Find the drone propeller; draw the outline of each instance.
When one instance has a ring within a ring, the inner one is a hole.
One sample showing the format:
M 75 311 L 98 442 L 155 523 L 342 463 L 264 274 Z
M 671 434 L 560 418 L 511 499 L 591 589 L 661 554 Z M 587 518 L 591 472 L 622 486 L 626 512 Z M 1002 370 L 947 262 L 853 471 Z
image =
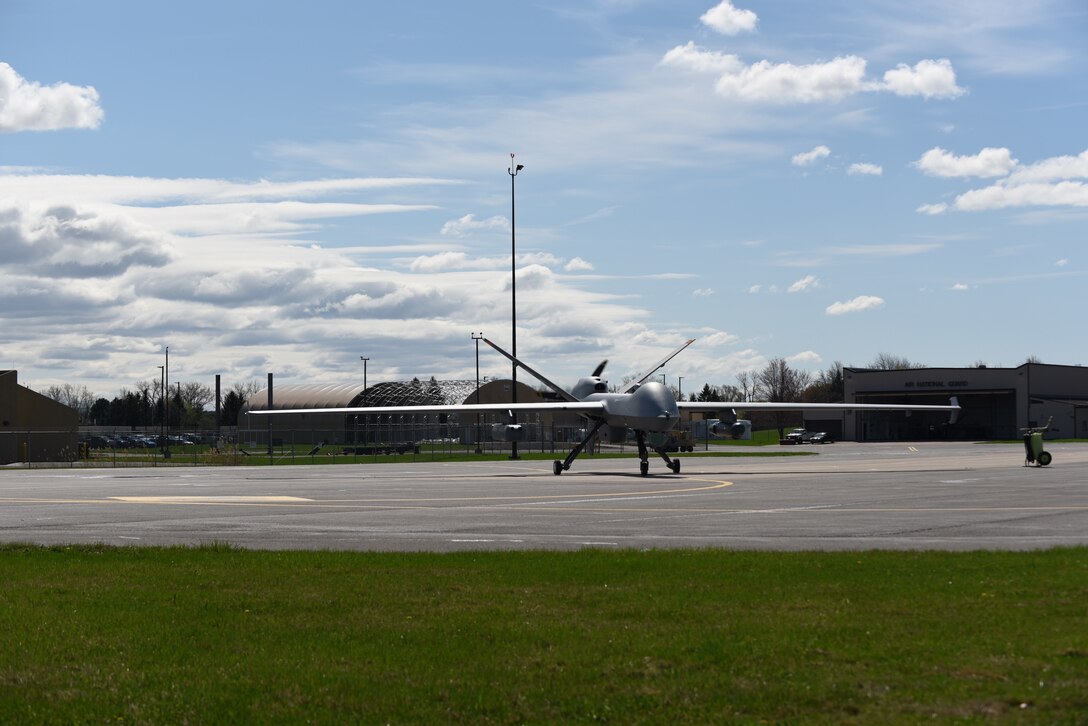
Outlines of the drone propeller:
M 609 360 L 605 359 L 595 368 L 592 374 L 593 377 L 600 377 L 604 370 Z

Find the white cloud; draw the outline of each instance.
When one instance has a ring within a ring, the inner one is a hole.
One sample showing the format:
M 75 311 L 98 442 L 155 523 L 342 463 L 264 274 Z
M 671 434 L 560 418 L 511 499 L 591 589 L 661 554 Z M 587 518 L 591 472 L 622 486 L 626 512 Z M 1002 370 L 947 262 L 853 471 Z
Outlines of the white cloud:
M 467 214 L 457 219 L 446 222 L 441 229 L 441 235 L 464 236 L 478 230 L 490 230 L 495 229 L 510 230 L 509 221 L 505 216 L 494 216 L 484 220 L 476 220 L 474 214 Z
M 883 172 L 882 166 L 869 163 L 855 163 L 850 165 L 847 172 L 850 175 L 858 175 L 881 176 Z
M 904 65 L 885 74 L 885 80 L 881 82 L 866 78 L 867 60 L 855 55 L 840 56 L 831 60 L 799 65 L 788 62 L 777 63 L 764 59 L 747 66 L 738 56 L 704 49 L 689 41 L 686 45 L 673 47 L 662 57 L 661 64 L 719 76 L 714 88 L 719 96 L 757 103 L 801 103 L 834 102 L 862 92 L 889 92 L 904 96 L 922 96 L 926 98 L 954 98 L 964 91 L 955 85 L 953 68 L 947 60 L 924 60 L 911 67 Z
M 851 300 L 843 302 L 836 302 L 826 308 L 825 314 L 835 316 L 874 309 L 881 307 L 885 304 L 885 300 L 879 297 L 873 296 L 859 296 Z
M 758 20 L 756 13 L 750 10 L 737 8 L 728 0 L 723 0 L 719 4 L 709 10 L 700 17 L 702 23 L 720 33 L 727 35 L 736 35 L 742 32 L 750 32 L 755 30 Z
M 714 295 L 715 291 L 711 288 L 697 288 L 692 291 L 692 297 L 708 297 Z
M 1076 156 L 1065 155 L 1051 158 L 1026 166 L 1017 166 L 1012 172 L 1008 181 L 1012 184 L 1035 182 L 1049 182 L 1074 179 L 1088 179 L 1088 149 Z
M 798 153 L 792 157 L 791 163 L 796 166 L 808 166 L 813 164 L 819 160 L 827 157 L 831 154 L 830 148 L 824 145 L 820 145 L 807 152 Z
M 753 294 L 757 294 L 761 292 L 762 286 L 758 284 L 749 287 L 748 293 Z
M 684 45 L 675 47 L 666 52 L 661 61 L 662 65 L 679 67 L 698 72 L 709 73 L 737 73 L 745 67 L 737 55 L 705 50 L 697 46 L 692 40 Z
M 927 175 L 949 178 L 960 177 L 998 177 L 1007 175 L 1018 163 L 1007 148 L 983 148 L 978 154 L 971 156 L 957 156 L 939 147 L 934 147 L 923 154 L 921 158 L 912 164 Z
M 92 87 L 81 87 L 63 83 L 46 86 L 25 80 L 8 63 L 0 62 L 0 132 L 43 131 L 73 128 L 97 128 L 102 121 L 104 113 L 98 102 L 99 98 L 98 92 Z
M 938 215 L 946 212 L 948 208 L 948 204 L 944 203 L 938 203 L 934 204 L 923 204 L 915 210 L 920 213 L 932 216 Z
M 823 362 L 822 356 L 812 350 L 805 351 L 786 357 L 788 363 L 801 366 L 817 365 Z
M 955 291 L 966 291 L 970 289 L 968 285 L 963 283 L 957 283 L 951 286 L 950 290 Z
M 53 277 L 70 278 L 115 277 L 133 266 L 161 267 L 175 256 L 168 235 L 141 223 L 120 211 L 79 208 L 75 206 L 5 203 L 0 206 L 0 256 L 9 270 Z
M 956 198 L 956 208 L 962 211 L 979 211 L 1028 206 L 1055 206 L 1088 207 L 1088 185 L 1081 182 L 1066 181 L 1053 184 L 1037 183 L 1014 185 L 996 184 L 989 187 L 969 191 Z
M 709 349 L 720 346 L 736 343 L 739 339 L 737 335 L 722 331 L 718 331 L 705 335 L 699 334 L 699 347 L 705 349 Z
M 788 293 L 794 293 L 810 291 L 819 288 L 820 284 L 817 278 L 812 275 L 808 275 L 794 282 L 788 289 Z
M 468 261 L 466 253 L 449 251 L 434 255 L 418 257 L 411 262 L 410 269 L 414 272 L 438 272 L 446 270 L 463 269 Z
M 797 65 L 790 63 L 775 63 L 765 60 L 759 61 L 736 72 L 723 74 L 716 83 L 715 90 L 721 96 L 756 102 L 785 103 L 809 103 L 827 101 L 837 101 L 864 90 L 866 60 L 852 55 L 820 63 Z
M 160 178 L 94 175 L 7 174 L 0 176 L 0 196 L 23 199 L 64 200 L 77 198 L 83 202 L 142 204 L 156 204 L 169 201 L 218 203 L 252 201 L 290 200 L 358 191 L 372 191 L 413 186 L 448 185 L 457 183 L 447 179 L 409 177 L 401 178 L 354 178 L 311 180 L 288 182 L 242 182 L 205 178 Z M 374 205 L 381 207 L 399 207 L 405 205 Z
M 579 257 L 573 257 L 564 267 L 565 271 L 570 272 L 591 271 L 595 268 L 591 263 Z
M 1055 265 L 1059 267 L 1064 267 L 1068 265 L 1069 261 L 1067 258 L 1063 258 L 1056 261 Z
M 924 59 L 911 67 L 901 63 L 895 69 L 887 71 L 883 76 L 885 88 L 899 96 L 921 96 L 925 98 L 955 98 L 966 92 L 956 84 L 955 72 L 949 60 L 945 59 L 934 60 Z
M 1088 207 L 1088 150 L 1076 156 L 1067 155 L 1049 158 L 1026 166 L 1013 159 L 1008 149 L 985 148 L 976 156 L 957 157 L 937 147 L 927 152 L 914 164 L 928 174 L 945 177 L 989 177 L 1006 176 L 985 187 L 970 190 L 956 197 L 953 206 L 960 211 L 985 211 L 1026 206 L 1073 207 L 1079 208 Z M 950 205 L 943 204 L 926 205 L 917 208 L 921 213 L 936 214 L 947 210 Z

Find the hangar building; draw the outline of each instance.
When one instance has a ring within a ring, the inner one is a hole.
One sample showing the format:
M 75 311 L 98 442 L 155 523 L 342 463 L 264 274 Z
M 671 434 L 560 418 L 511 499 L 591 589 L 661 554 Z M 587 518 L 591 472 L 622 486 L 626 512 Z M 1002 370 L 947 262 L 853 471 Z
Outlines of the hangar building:
M 1052 417 L 1048 438 L 1088 438 L 1088 367 L 1026 363 L 1014 368 L 929 368 L 882 370 L 844 368 L 845 402 L 853 403 L 947 404 L 952 396 L 956 396 L 963 410 L 953 426 L 945 413 L 848 412 L 841 416 L 842 439 L 861 441 L 884 441 L 940 439 L 975 440 L 1004 440 L 1021 438 L 1020 428 L 1043 425 Z
M 239 430 L 248 429 L 251 438 L 258 438 L 270 419 L 274 439 L 289 436 L 293 442 L 350 444 L 395 443 L 426 440 L 454 436 L 467 442 L 475 440 L 476 416 L 463 414 L 459 417 L 446 414 L 347 414 L 335 413 L 283 415 L 260 421 L 239 418 Z M 359 384 L 273 384 L 272 409 L 342 408 L 477 403 L 476 382 L 472 380 L 378 382 L 365 389 Z M 479 403 L 502 403 L 511 401 L 511 380 L 495 380 L 481 384 L 479 391 Z M 242 412 L 269 410 L 268 387 L 250 396 Z M 544 400 L 539 392 L 519 381 L 518 402 L 525 403 Z M 522 414 L 522 423 L 536 422 L 549 426 L 552 422 L 541 417 Z M 480 425 L 491 425 L 494 416 L 484 414 Z
M 0 465 L 18 462 L 72 461 L 78 454 L 78 412 L 71 408 L 18 384 L 17 370 L 0 370 Z

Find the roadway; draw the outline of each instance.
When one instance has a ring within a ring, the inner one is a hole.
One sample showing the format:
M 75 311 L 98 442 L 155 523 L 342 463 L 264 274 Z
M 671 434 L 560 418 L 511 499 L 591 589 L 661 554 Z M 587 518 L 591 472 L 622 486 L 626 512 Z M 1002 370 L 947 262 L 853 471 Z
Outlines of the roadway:
M 672 476 L 658 459 L 651 461 L 651 477 L 638 476 L 637 459 L 579 459 L 570 471 L 554 477 L 550 461 L 525 461 L 204 468 L 30 469 L 0 468 L 0 542 L 41 544 L 184 545 L 227 543 L 245 548 L 410 551 L 534 549 L 714 547 L 775 550 L 935 549 L 950 550 L 996 549 L 1017 550 L 1088 544 L 1088 445 L 1046 444 L 1055 461 L 1047 468 L 1023 467 L 1023 446 L 949 443 L 867 444 L 841 443 L 800 449 L 817 453 L 807 457 L 682 458 L 682 473 Z

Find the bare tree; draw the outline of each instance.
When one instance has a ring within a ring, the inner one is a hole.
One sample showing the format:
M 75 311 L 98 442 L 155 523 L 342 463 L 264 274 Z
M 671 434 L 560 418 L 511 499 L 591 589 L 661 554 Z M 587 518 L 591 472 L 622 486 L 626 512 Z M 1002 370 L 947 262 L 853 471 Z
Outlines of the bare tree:
M 719 401 L 738 401 L 747 400 L 743 397 L 743 393 L 735 386 L 724 384 L 714 388 Z
M 214 399 L 214 392 L 208 385 L 197 382 L 189 382 L 181 384 L 181 394 L 182 402 L 188 407 L 197 410 L 203 410 L 206 405 Z
M 62 385 L 51 385 L 41 393 L 51 399 L 56 401 L 77 411 L 80 423 L 88 420 L 91 409 L 95 402 L 96 398 L 85 385 L 75 385 L 66 383 Z
M 872 369 L 883 370 L 902 370 L 920 368 L 926 367 L 925 364 L 913 362 L 904 357 L 888 353 L 883 352 L 878 354 L 874 360 L 870 362 L 868 367 Z
M 812 379 L 810 372 L 793 370 L 785 359 L 777 358 L 770 361 L 767 366 L 755 374 L 755 380 L 758 397 L 765 401 L 786 402 L 798 401 Z M 774 412 L 773 417 L 780 437 L 784 436 L 784 431 L 789 414 L 782 412 Z
M 249 398 L 264 388 L 264 385 L 254 378 L 249 381 L 236 383 L 229 389 L 236 394 L 243 402 L 248 401 Z
M 741 400 L 746 402 L 751 401 L 754 395 L 756 386 L 755 375 L 754 371 L 743 371 L 737 375 L 737 379 L 739 386 L 739 391 L 741 395 Z
M 818 372 L 814 380 L 807 388 L 802 396 L 803 400 L 810 402 L 843 402 L 845 397 L 843 367 L 841 362 L 835 361 L 829 368 Z
M 772 360 L 761 370 L 755 374 L 755 384 L 757 395 L 765 401 L 792 402 L 800 400 L 801 394 L 809 384 L 812 377 L 810 372 L 793 370 L 784 358 L 777 358 Z

